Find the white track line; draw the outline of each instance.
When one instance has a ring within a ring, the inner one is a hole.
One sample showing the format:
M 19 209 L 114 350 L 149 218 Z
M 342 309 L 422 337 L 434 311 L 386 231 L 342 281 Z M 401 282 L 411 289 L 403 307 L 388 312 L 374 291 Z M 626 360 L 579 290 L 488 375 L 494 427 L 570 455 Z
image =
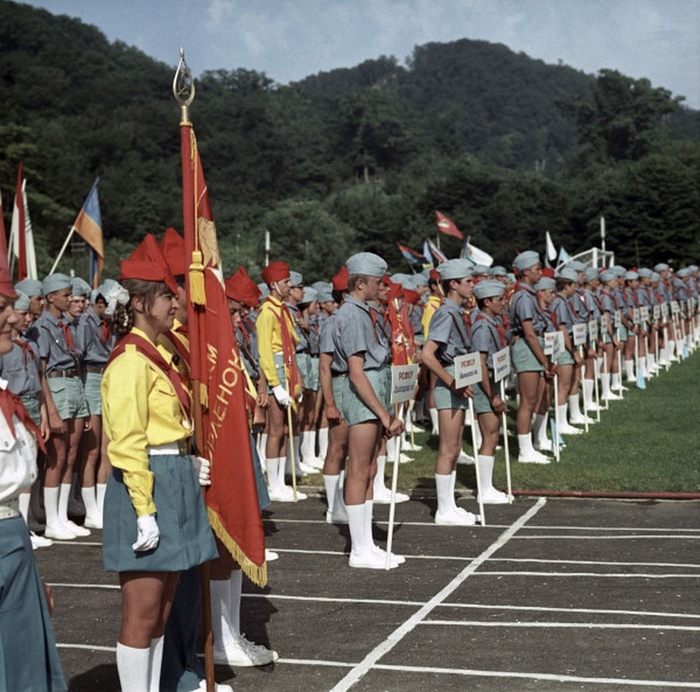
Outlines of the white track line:
M 119 590 L 120 586 L 117 584 L 113 585 L 101 584 L 89 584 L 81 583 L 83 584 L 69 583 L 47 583 L 48 586 L 52 588 L 67 588 L 90 589 L 96 589 Z
M 341 680 L 332 688 L 332 692 L 343 692 L 349 689 L 365 675 L 378 661 L 382 657 L 390 651 L 406 636 L 415 629 L 416 625 L 422 620 L 450 595 L 494 553 L 505 545 L 516 532 L 546 504 L 546 498 L 540 498 L 526 513 L 522 515 L 504 532 L 475 560 L 467 566 L 429 601 L 399 627 L 383 642 L 376 647 L 356 666 Z
M 312 602 L 331 603 L 342 603 L 397 606 L 418 607 L 424 606 L 425 602 L 419 601 L 407 601 L 380 599 L 339 598 L 325 597 L 294 596 L 288 595 L 266 594 L 257 594 L 243 593 L 242 598 L 249 598 L 288 600 Z
M 606 573 L 584 572 L 547 572 L 525 571 L 481 571 L 475 576 L 521 576 L 552 577 L 580 577 L 603 578 L 629 578 L 652 579 L 700 579 L 700 575 L 692 574 L 653 574 L 631 573 Z
M 574 622 L 528 622 L 514 621 L 510 622 L 500 621 L 496 622 L 492 621 L 424 620 L 418 625 L 443 626 L 478 627 L 536 628 L 553 629 L 557 628 L 609 629 L 640 629 L 663 630 L 675 630 L 696 632 L 700 631 L 700 627 L 676 625 L 621 623 L 596 623 Z
M 690 540 L 700 540 L 700 535 L 686 535 L 654 534 L 639 534 L 621 535 L 603 536 L 599 535 L 591 536 L 569 535 L 561 534 L 559 535 L 537 535 L 521 536 L 515 537 L 521 540 L 615 540 L 657 539 L 670 539 L 677 540 L 681 539 Z
M 116 652 L 116 647 L 101 646 L 97 645 L 74 644 L 60 643 L 56 643 L 57 648 L 66 649 L 71 649 L 84 650 L 95 651 Z
M 505 671 L 493 671 L 466 669 L 459 669 L 397 665 L 377 664 L 372 669 L 379 670 L 436 674 L 450 674 L 466 676 L 497 678 L 510 678 L 548 681 L 616 685 L 658 687 L 667 689 L 674 688 L 689 688 L 698 689 L 698 682 L 685 682 L 646 680 L 619 678 L 600 678 L 540 673 L 525 673 Z

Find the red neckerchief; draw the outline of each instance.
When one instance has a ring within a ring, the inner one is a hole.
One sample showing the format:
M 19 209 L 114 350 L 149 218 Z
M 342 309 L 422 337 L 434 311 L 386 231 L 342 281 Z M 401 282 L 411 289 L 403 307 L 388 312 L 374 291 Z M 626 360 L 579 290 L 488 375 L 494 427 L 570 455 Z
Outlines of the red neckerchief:
M 57 322 L 58 326 L 62 329 L 64 336 L 65 342 L 67 347 L 70 351 L 75 352 L 75 344 L 74 340 L 70 326 L 66 323 L 59 319 Z
M 471 338 L 471 331 L 472 327 L 470 314 L 468 312 L 464 311 L 463 313 L 463 317 L 468 337 Z
M 17 417 L 27 430 L 33 433 L 41 450 L 46 453 L 43 439 L 40 431 L 29 415 L 24 405 L 19 397 L 7 389 L 0 389 L 0 408 L 14 438 L 16 434 L 13 419 L 13 415 Z
M 475 322 L 485 321 L 493 326 L 495 326 L 501 342 L 501 346 L 505 347 L 507 344 L 504 327 L 499 324 L 497 320 L 492 320 L 484 314 L 480 313 L 475 319 Z
M 36 364 L 37 362 L 36 356 L 29 342 L 22 340 L 18 338 L 13 339 L 13 343 L 17 345 L 22 349 L 23 353 L 23 361 L 25 366 L 27 365 L 29 356 Z
M 109 340 L 111 336 L 111 324 L 108 320 L 102 319 L 100 321 L 100 331 L 99 338 L 102 344 L 106 347 Z
M 162 371 L 169 379 L 181 404 L 189 420 L 191 415 L 192 403 L 190 395 L 177 368 L 166 360 L 153 344 L 147 339 L 132 331 L 121 338 L 115 346 L 107 362 L 105 372 L 117 357 L 125 352 L 127 345 L 133 345 L 139 353 L 143 355 Z

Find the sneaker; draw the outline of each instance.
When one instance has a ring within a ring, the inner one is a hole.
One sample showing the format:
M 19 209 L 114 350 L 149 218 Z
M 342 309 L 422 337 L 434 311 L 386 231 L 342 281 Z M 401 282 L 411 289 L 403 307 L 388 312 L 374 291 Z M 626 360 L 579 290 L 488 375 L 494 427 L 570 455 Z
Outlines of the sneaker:
M 583 433 L 584 431 L 580 429 L 574 427 L 566 423 L 562 423 L 559 427 L 559 433 L 563 435 L 578 435 Z
M 269 497 L 271 501 L 286 503 L 294 502 L 294 495 L 292 487 L 288 486 L 284 486 L 276 491 L 269 491 Z M 297 491 L 297 500 L 303 500 L 307 498 L 307 494 Z
M 318 469 L 302 461 L 299 465 L 303 475 L 308 475 L 318 473 Z
M 102 517 L 98 515 L 97 516 L 87 515 L 84 522 L 84 527 L 90 529 L 103 529 L 103 524 Z
M 406 559 L 404 556 L 393 553 L 391 555 L 391 563 L 396 562 L 397 566 L 405 563 Z M 378 546 L 374 545 L 372 547 L 372 551 L 376 554 L 382 557 L 385 562 L 387 554 L 386 551 Z
M 390 504 L 391 500 L 391 491 L 385 487 L 382 492 L 374 492 L 374 503 L 383 505 Z M 395 504 L 406 502 L 411 498 L 407 494 L 401 493 L 397 491 L 395 495 Z
M 325 463 L 323 458 L 319 457 L 314 457 L 306 462 L 308 466 L 309 466 L 315 470 L 314 472 L 318 471 L 323 469 Z
M 69 520 L 63 524 L 77 536 L 82 537 L 89 536 L 91 533 L 89 529 L 83 527 L 76 524 L 73 521 Z
M 276 560 L 279 558 L 279 554 L 271 550 L 267 549 L 265 549 L 265 561 L 267 562 L 271 562 Z
M 408 452 L 412 453 L 416 453 L 422 450 L 424 448 L 420 445 L 416 444 L 412 446 L 409 440 L 403 447 Z
M 48 547 L 54 544 L 51 539 L 44 537 L 38 535 L 32 531 L 30 531 L 30 538 L 33 550 L 43 547 Z
M 596 422 L 595 420 L 588 417 L 583 414 L 579 416 L 572 416 L 570 419 L 570 423 L 573 425 L 585 425 L 587 422 L 589 425 Z
M 278 660 L 279 656 L 276 651 L 269 649 L 262 645 L 258 645 L 248 641 L 242 633 L 234 643 L 228 642 L 225 649 L 219 649 L 215 646 L 213 652 L 214 663 L 221 665 L 228 665 L 232 667 L 254 667 L 267 665 Z
M 474 465 L 475 461 L 473 457 L 467 454 L 461 449 L 459 455 L 457 459 L 457 464 L 464 465 Z
M 72 531 L 69 527 L 61 523 L 54 524 L 56 525 L 47 524 L 46 529 L 44 534 L 46 538 L 57 540 L 72 540 L 77 538 L 77 534 Z
M 607 396 L 603 396 L 602 399 L 603 400 L 613 401 L 618 400 L 622 400 L 623 398 L 622 396 L 614 393 L 615 392 L 610 391 L 610 392 Z
M 551 460 L 547 457 L 537 451 L 533 450 L 531 453 L 525 454 L 521 453 L 518 457 L 518 463 L 525 463 L 549 464 Z
M 348 519 L 347 514 L 344 508 L 333 512 L 326 510 L 326 523 L 331 524 L 342 524 L 346 525 L 349 523 Z
M 424 433 L 425 429 L 412 422 L 408 422 L 410 423 L 406 426 L 406 431 L 409 435 L 411 432 L 411 430 L 414 434 L 419 433 Z
M 386 559 L 385 555 L 377 554 L 374 550 L 370 549 L 359 555 L 351 552 L 349 560 L 349 566 L 353 568 L 385 570 L 386 566 Z M 399 566 L 399 563 L 392 560 L 390 563 L 390 569 L 394 569 Z
M 215 692 L 233 692 L 233 688 L 231 686 L 224 684 L 215 683 Z M 204 680 L 200 680 L 199 685 L 196 689 L 191 692 L 206 692 L 207 687 L 206 684 L 206 679 L 202 679 Z
M 534 446 L 535 450 L 542 452 L 546 452 L 553 453 L 553 445 L 551 440 L 547 439 L 542 439 L 544 440 L 539 440 L 535 442 Z
M 480 498 L 483 504 L 497 505 L 502 504 L 509 504 L 509 499 L 507 494 L 499 491 L 495 489 L 492 489 L 487 492 L 484 492 Z
M 438 511 L 435 516 L 435 525 L 441 525 L 468 526 L 472 526 L 476 524 L 476 516 L 468 512 L 462 508 L 457 508 L 442 512 Z

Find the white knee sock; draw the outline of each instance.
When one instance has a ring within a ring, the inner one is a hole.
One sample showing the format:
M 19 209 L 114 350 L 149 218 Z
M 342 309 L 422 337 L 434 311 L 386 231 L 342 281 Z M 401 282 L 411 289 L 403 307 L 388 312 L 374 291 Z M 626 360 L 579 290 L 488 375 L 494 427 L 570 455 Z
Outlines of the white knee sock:
M 306 463 L 308 463 L 314 458 L 313 447 L 315 440 L 311 439 L 312 431 L 301 431 L 299 436 L 300 442 L 301 459 Z
M 612 373 L 611 376 L 611 388 L 618 389 L 621 387 L 621 380 L 620 373 L 618 372 L 616 373 Z
M 324 460 L 327 454 L 328 448 L 328 439 L 329 427 L 321 427 L 318 431 L 319 457 Z
M 266 463 L 268 486 L 271 492 L 276 492 L 279 488 L 279 470 L 280 458 L 267 458 Z
M 477 459 L 481 489 L 482 495 L 486 496 L 487 495 L 494 490 L 492 483 L 492 478 L 495 456 L 478 455 Z
M 578 394 L 573 394 L 568 397 L 568 409 L 571 421 L 582 417 L 582 414 L 580 410 L 579 399 Z
M 631 381 L 635 379 L 634 366 L 634 360 L 630 359 L 624 361 L 625 373 L 627 380 Z
M 517 437 L 518 438 L 519 454 L 523 456 L 527 456 L 531 454 L 535 451 L 533 447 L 532 438 L 532 433 L 525 434 L 518 434 Z
M 328 511 L 332 513 L 335 508 L 340 477 L 339 475 L 329 475 L 323 474 L 323 479 L 328 505 Z
M 369 549 L 366 539 L 365 520 L 365 505 L 363 503 L 356 505 L 346 505 L 351 543 L 351 552 L 356 555 L 361 555 Z
M 213 642 L 215 649 L 222 651 L 226 650 L 227 645 L 234 644 L 236 638 L 233 631 L 231 614 L 232 612 L 232 588 L 230 580 L 216 580 L 212 579 L 210 583 L 212 619 L 212 628 Z M 240 574 L 240 569 L 236 571 Z
M 366 500 L 364 504 L 365 512 L 365 536 L 368 548 L 371 549 L 374 547 L 374 543 L 372 526 L 373 510 L 373 500 Z
M 258 451 L 259 456 L 262 464 L 266 459 L 266 450 L 268 435 L 267 433 L 261 433 L 259 442 Z
M 152 639 L 149 649 L 149 692 L 159 692 L 160 688 L 160 680 L 163 656 L 164 636 Z
M 136 648 L 126 646 L 118 642 L 116 650 L 116 659 L 119 678 L 121 689 L 126 692 L 150 692 L 150 668 L 151 648 Z
M 241 635 L 240 624 L 240 612 L 242 593 L 242 570 L 232 570 L 231 576 L 228 582 L 231 590 L 231 598 L 230 621 L 233 633 L 238 639 Z
M 557 406 L 558 412 L 559 425 L 562 427 L 568 427 L 567 415 L 567 411 L 568 407 L 566 403 Z
M 97 503 L 95 487 L 87 487 L 83 486 L 81 489 L 81 494 L 86 511 L 86 517 L 96 517 L 100 516 L 99 508 Z
M 535 413 L 532 433 L 537 443 L 546 445 L 548 441 L 547 433 L 548 413 L 542 414 Z
M 455 504 L 453 485 L 453 475 L 451 474 L 435 474 L 435 478 L 438 506 L 437 511 L 440 513 L 447 513 L 452 512 Z
M 456 478 L 457 474 L 456 469 L 451 472 L 450 477 L 451 478 L 450 485 L 450 494 L 449 496 L 451 503 L 453 509 L 457 509 L 456 498 Z
M 429 408 L 429 414 L 432 425 L 434 435 L 439 433 L 439 421 L 438 410 L 435 408 Z
M 59 487 L 44 487 L 44 501 L 46 517 L 46 526 L 54 527 L 60 525 L 58 510 L 59 494 Z
M 96 500 L 100 516 L 102 516 L 104 511 L 104 502 L 107 485 L 106 483 L 96 483 Z
M 28 492 L 19 495 L 18 499 L 19 511 L 26 525 L 28 520 L 29 507 L 31 496 L 32 495 Z
M 584 379 L 583 381 L 584 397 L 586 402 L 586 406 L 589 410 L 594 403 L 594 380 L 590 379 Z
M 377 458 L 377 472 L 374 481 L 374 494 L 385 494 L 388 490 L 385 484 L 385 471 L 387 456 L 385 455 L 379 455 Z
M 58 515 L 60 523 L 66 523 L 68 520 L 68 507 L 72 485 L 69 483 L 62 483 L 60 486 L 58 505 Z

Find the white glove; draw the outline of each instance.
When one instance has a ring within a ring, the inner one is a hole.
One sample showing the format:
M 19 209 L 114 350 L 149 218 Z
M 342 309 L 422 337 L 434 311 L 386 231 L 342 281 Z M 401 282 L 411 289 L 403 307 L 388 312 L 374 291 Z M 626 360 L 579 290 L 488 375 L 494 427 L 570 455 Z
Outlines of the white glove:
M 156 521 L 155 514 L 150 514 L 138 517 L 137 522 L 138 533 L 136 542 L 132 545 L 132 549 L 137 552 L 152 550 L 158 545 L 160 533 L 159 528 Z
M 211 485 L 210 474 L 210 461 L 203 457 L 193 456 L 192 459 L 194 468 L 201 486 L 207 486 Z
M 280 385 L 276 385 L 272 390 L 275 397 L 280 406 L 285 407 L 289 406 L 293 401 L 286 389 Z

